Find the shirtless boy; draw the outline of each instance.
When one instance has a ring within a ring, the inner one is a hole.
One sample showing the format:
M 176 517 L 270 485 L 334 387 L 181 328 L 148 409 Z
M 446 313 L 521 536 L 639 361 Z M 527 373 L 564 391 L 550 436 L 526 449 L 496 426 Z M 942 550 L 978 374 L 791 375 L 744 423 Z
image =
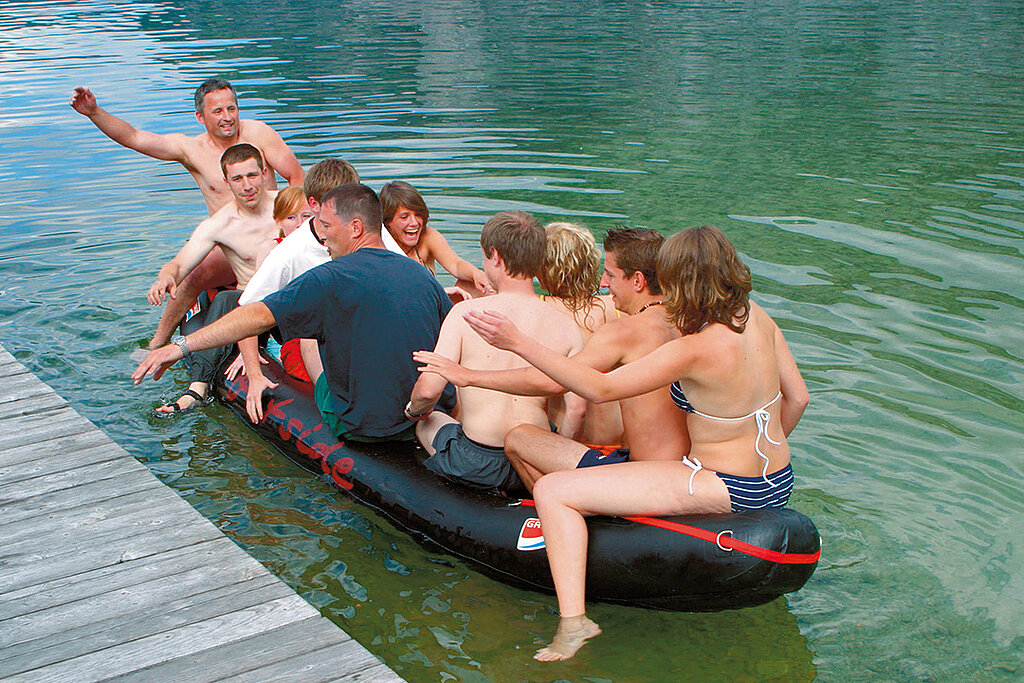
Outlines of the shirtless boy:
M 296 158 L 282 139 L 270 126 L 255 120 L 239 118 L 236 93 L 228 81 L 210 78 L 197 89 L 194 98 L 196 118 L 206 131 L 193 137 L 178 133 L 160 134 L 140 130 L 100 107 L 90 88 L 77 86 L 71 95 L 70 106 L 89 119 L 100 131 L 119 144 L 153 158 L 178 162 L 191 174 L 203 195 L 210 215 L 232 201 L 232 194 L 219 168 L 220 157 L 228 147 L 245 141 L 264 152 L 266 164 L 266 188 L 276 188 L 275 171 L 281 174 L 290 185 L 301 185 L 304 173 Z M 175 327 L 201 291 L 209 287 L 225 285 L 232 281 L 231 270 L 218 251 L 214 251 L 179 289 L 179 295 L 165 310 L 155 334 L 149 345 L 153 349 L 168 342 Z
M 216 246 L 221 248 L 238 284 L 238 289 L 219 293 L 208 312 L 208 319 L 215 319 L 235 306 L 238 299 L 255 270 L 256 253 L 263 242 L 277 234 L 278 228 L 273 217 L 273 202 L 276 192 L 264 189 L 264 164 L 259 150 L 246 142 L 228 148 L 221 157 L 222 173 L 234 200 L 200 223 L 177 255 L 161 268 L 156 280 L 146 295 L 151 304 L 160 305 L 166 297 L 175 298 L 179 284 Z M 209 356 L 197 353 L 190 364 L 191 384 L 187 393 L 173 403 L 158 408 L 157 413 L 174 413 L 189 409 L 206 398 L 206 393 L 220 359 L 215 351 Z
M 533 217 L 523 212 L 502 212 L 490 219 L 482 229 L 483 270 L 497 293 L 489 297 L 459 302 L 445 319 L 433 354 L 475 369 L 501 369 L 524 368 L 524 361 L 512 354 L 489 345 L 470 329 L 463 316 L 474 310 L 501 311 L 529 334 L 543 338 L 553 350 L 568 356 L 582 348 L 582 339 L 574 321 L 543 302 L 534 292 L 533 279 L 542 266 L 545 249 L 545 233 Z M 416 435 L 430 456 L 424 464 L 430 471 L 477 487 L 507 490 L 518 485 L 518 479 L 502 448 L 506 433 L 519 424 L 531 425 L 539 431 L 549 429 L 544 397 L 515 396 L 467 386 L 459 390 L 461 422 L 433 408 L 447 382 L 441 375 L 425 373 L 416 381 L 405 416 L 417 422 Z
M 601 284 L 609 289 L 616 308 L 631 315 L 607 323 L 598 328 L 575 359 L 596 369 L 607 371 L 641 358 L 663 344 L 679 336 L 678 331 L 664 318 L 655 271 L 656 256 L 663 239 L 654 229 L 611 229 L 605 239 L 605 269 Z M 545 473 L 627 460 L 677 460 L 690 450 L 684 415 L 671 402 L 669 387 L 646 394 L 620 401 L 626 446 L 607 454 L 532 425 L 522 425 L 510 430 L 504 441 L 506 454 L 528 489 Z M 540 395 L 564 392 L 563 388 L 534 368 L 494 372 L 459 367 L 438 354 L 418 353 L 413 358 L 426 364 L 420 372 L 438 373 L 458 387 L 472 386 L 519 394 Z

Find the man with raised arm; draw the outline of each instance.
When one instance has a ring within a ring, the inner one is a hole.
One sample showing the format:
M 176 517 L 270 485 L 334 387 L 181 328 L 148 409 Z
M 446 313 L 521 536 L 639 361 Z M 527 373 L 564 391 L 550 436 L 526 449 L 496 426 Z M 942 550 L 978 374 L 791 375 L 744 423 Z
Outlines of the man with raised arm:
M 77 86 L 71 95 L 70 106 L 89 119 L 102 132 L 120 145 L 157 159 L 178 162 L 191 174 L 203 195 L 210 215 L 232 201 L 232 194 L 220 171 L 219 158 L 228 147 L 244 142 L 256 147 L 264 153 L 268 189 L 276 189 L 275 171 L 280 174 L 292 185 L 301 185 L 304 173 L 295 156 L 282 139 L 270 126 L 259 121 L 239 118 L 236 93 L 228 80 L 210 79 L 199 86 L 194 95 L 195 115 L 206 131 L 193 137 L 181 133 L 159 134 L 137 129 L 127 122 L 111 114 L 98 105 L 95 96 L 88 87 Z M 232 282 L 231 270 L 218 251 L 214 250 L 193 275 L 178 288 L 178 295 L 166 308 L 149 348 L 154 348 L 168 341 L 177 325 L 200 292 L 210 287 L 222 286 Z
M 501 212 L 490 219 L 482 229 L 483 270 L 497 293 L 488 297 L 459 302 L 445 320 L 432 355 L 476 369 L 509 369 L 526 367 L 526 363 L 516 355 L 489 345 L 470 329 L 463 316 L 473 310 L 500 310 L 527 334 L 544 340 L 556 352 L 568 355 L 582 348 L 582 339 L 575 322 L 568 315 L 555 311 L 534 292 L 533 279 L 543 266 L 546 233 L 532 216 L 523 212 Z M 518 487 L 518 478 L 502 448 L 506 434 L 517 425 L 529 425 L 540 432 L 549 429 L 545 397 L 514 396 L 465 385 L 459 391 L 460 421 L 448 414 L 433 409 L 447 382 L 441 375 L 424 373 L 417 382 L 406 410 L 407 417 L 418 422 L 415 434 L 430 456 L 423 464 L 434 473 L 480 488 L 506 490 Z
M 216 296 L 207 313 L 207 320 L 216 319 L 235 306 L 239 297 L 254 272 L 256 253 L 263 243 L 277 234 L 279 230 L 273 216 L 274 191 L 264 189 L 264 163 L 259 150 L 246 142 L 227 148 L 220 161 L 223 176 L 234 199 L 198 225 L 186 243 L 174 258 L 162 267 L 155 282 L 148 291 L 147 298 L 154 305 L 159 305 L 169 296 L 173 298 L 180 283 L 211 251 L 218 247 L 222 250 L 238 284 L 238 289 L 221 292 Z M 174 402 L 158 408 L 157 413 L 168 414 L 189 410 L 205 400 L 216 369 L 223 360 L 224 351 L 218 350 L 196 355 L 188 365 L 192 382 L 184 395 Z
M 364 185 L 352 183 L 335 188 L 324 195 L 316 226 L 333 260 L 308 271 L 263 300 L 237 308 L 215 322 L 164 347 L 151 351 L 131 376 L 136 384 L 150 374 L 157 380 L 171 364 L 200 350 L 221 346 L 279 327 L 284 339 L 307 338 L 319 341 L 324 358 L 323 373 L 309 372 L 315 384 L 315 398 L 325 423 L 342 439 L 352 441 L 414 440 L 413 426 L 402 412 L 417 375 L 412 353 L 417 349 L 433 347 L 450 302 L 435 278 L 422 266 L 385 248 L 381 238 L 381 210 L 376 194 Z M 454 404 L 454 391 L 448 390 L 442 402 L 450 407 Z
M 678 330 L 667 321 L 661 308 L 661 293 L 655 274 L 656 257 L 663 238 L 656 231 L 644 228 L 612 229 L 604 239 L 605 263 L 602 285 L 609 289 L 616 308 L 630 315 L 607 323 L 598 328 L 574 359 L 604 372 L 641 358 L 663 344 L 679 336 Z M 684 414 L 675 407 L 666 388 L 620 401 L 625 438 L 624 448 L 603 452 L 531 425 L 522 425 L 510 431 L 504 441 L 505 453 L 529 490 L 541 475 L 554 471 L 631 460 L 678 460 L 690 449 Z M 420 372 L 436 373 L 459 387 L 472 386 L 515 394 L 544 395 L 565 392 L 564 388 L 533 367 L 502 371 L 462 367 L 437 354 L 417 353 L 415 359 L 426 364 Z

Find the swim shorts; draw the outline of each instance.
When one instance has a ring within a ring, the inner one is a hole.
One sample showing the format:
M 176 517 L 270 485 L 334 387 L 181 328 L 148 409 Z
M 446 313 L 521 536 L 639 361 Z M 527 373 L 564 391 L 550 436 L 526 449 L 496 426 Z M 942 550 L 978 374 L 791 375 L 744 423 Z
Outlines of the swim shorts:
M 521 480 L 506 456 L 503 448 L 489 446 L 475 442 L 467 437 L 459 423 L 450 423 L 441 427 L 436 434 L 432 443 L 435 453 L 424 462 L 424 466 L 432 472 L 476 488 L 488 489 L 495 488 L 505 491 L 521 486 Z
M 613 446 L 591 446 L 584 454 L 581 458 L 576 467 L 577 469 L 601 465 L 629 462 L 629 448 L 624 448 Z
M 787 464 L 787 466 L 767 476 L 767 482 L 765 477 L 760 476 L 750 477 L 740 477 L 716 472 L 717 476 L 725 483 L 729 493 L 732 511 L 736 512 L 766 508 L 781 508 L 787 504 L 793 488 L 794 478 L 792 467 Z

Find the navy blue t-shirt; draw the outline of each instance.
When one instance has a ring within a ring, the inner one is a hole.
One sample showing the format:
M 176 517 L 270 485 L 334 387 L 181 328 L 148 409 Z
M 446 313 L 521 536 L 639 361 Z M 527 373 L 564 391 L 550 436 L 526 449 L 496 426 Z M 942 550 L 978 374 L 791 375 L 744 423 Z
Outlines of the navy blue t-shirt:
M 285 339 L 310 337 L 319 341 L 328 383 L 333 398 L 335 414 L 350 435 L 378 438 L 393 436 L 409 428 L 410 423 L 402 413 L 419 374 L 411 355 L 416 350 L 433 350 L 443 319 L 451 308 L 450 300 L 431 273 L 416 261 L 381 248 L 362 248 L 310 270 L 264 299 Z

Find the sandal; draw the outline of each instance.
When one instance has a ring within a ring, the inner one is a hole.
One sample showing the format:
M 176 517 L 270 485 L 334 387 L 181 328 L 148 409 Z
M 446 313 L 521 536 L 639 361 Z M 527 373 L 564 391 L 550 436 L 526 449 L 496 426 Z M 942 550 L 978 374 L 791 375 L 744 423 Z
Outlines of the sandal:
M 166 404 L 161 407 L 170 407 L 172 411 L 168 412 L 154 410 L 154 414 L 160 418 L 167 418 L 180 415 L 209 404 L 212 400 L 212 395 L 204 397 L 197 392 L 191 389 L 186 389 L 179 398 L 172 402 Z M 177 403 L 185 395 L 196 399 L 190 406 L 183 408 Z

